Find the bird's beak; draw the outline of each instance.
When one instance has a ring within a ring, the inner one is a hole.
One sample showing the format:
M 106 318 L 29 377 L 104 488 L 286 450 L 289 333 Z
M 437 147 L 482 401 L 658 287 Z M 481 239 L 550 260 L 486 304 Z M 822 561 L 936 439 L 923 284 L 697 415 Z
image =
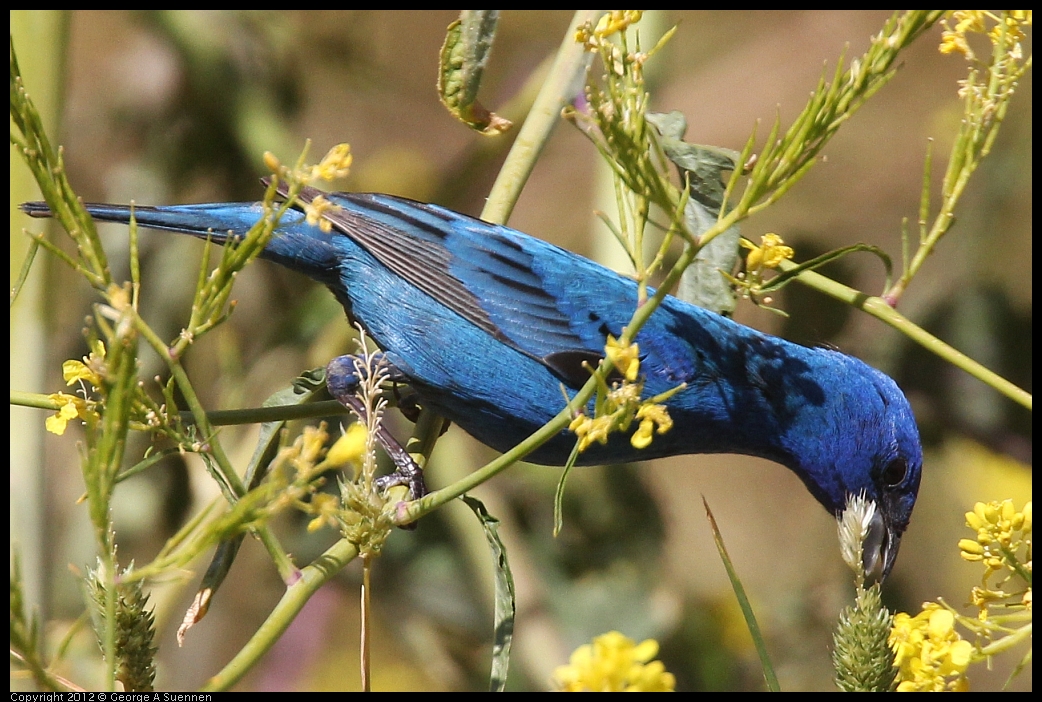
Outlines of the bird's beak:
M 900 542 L 900 535 L 894 532 L 881 510 L 878 506 L 869 525 L 868 532 L 863 544 L 862 558 L 866 579 L 870 582 L 882 582 L 889 574 L 895 562 Z

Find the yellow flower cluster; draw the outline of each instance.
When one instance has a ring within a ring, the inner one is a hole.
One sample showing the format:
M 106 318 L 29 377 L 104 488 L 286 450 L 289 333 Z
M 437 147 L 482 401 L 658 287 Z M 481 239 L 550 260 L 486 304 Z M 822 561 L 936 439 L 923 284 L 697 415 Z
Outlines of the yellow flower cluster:
M 964 691 L 968 689 L 965 672 L 973 657 L 973 646 L 969 641 L 963 640 L 954 628 L 955 618 L 953 614 L 938 603 L 924 603 L 923 611 L 914 617 L 904 612 L 895 615 L 893 628 L 888 640 L 895 653 L 895 666 L 899 669 L 897 690 L 901 692 L 954 691 Z
M 772 269 L 776 267 L 784 260 L 793 258 L 794 252 L 792 248 L 785 245 L 781 237 L 773 233 L 767 233 L 761 239 L 762 245 L 758 247 L 747 244 L 744 244 L 751 249 L 747 257 L 747 270 L 751 272 L 759 272 L 765 269 Z
M 557 667 L 554 674 L 555 689 L 567 692 L 670 692 L 675 689 L 675 677 L 666 671 L 663 662 L 652 659 L 658 654 L 659 645 L 654 639 L 647 639 L 639 644 L 617 631 L 612 631 L 593 639 L 592 644 L 582 645 L 572 653 L 569 665 Z
M 602 15 L 595 27 L 588 23 L 580 26 L 576 31 L 575 39 L 579 43 L 585 44 L 588 50 L 596 50 L 601 40 L 615 33 L 624 32 L 631 25 L 640 21 L 643 11 L 637 10 L 612 10 Z
M 595 441 L 605 445 L 611 432 L 627 428 L 635 413 L 632 408 L 639 403 L 640 385 L 625 383 L 609 391 L 603 404 L 604 412 L 592 417 L 579 413 L 569 425 L 569 429 L 575 433 L 579 439 L 579 451 L 583 452 Z
M 1007 564 L 1008 554 L 1017 550 L 1031 532 L 1032 524 L 1032 503 L 1028 501 L 1022 513 L 1016 511 L 1011 500 L 1006 499 L 1002 502 L 976 503 L 973 512 L 966 512 L 966 525 L 977 532 L 976 539 L 961 539 L 959 545 L 962 557 L 969 561 L 983 561 L 990 571 L 999 570 Z
M 335 146 L 328 152 L 319 164 L 311 167 L 309 173 L 302 179 L 311 181 L 318 180 L 331 181 L 347 177 L 353 160 L 349 144 L 343 143 Z M 304 206 L 307 223 L 313 226 L 318 226 L 324 233 L 329 233 L 332 228 L 332 222 L 323 214 L 337 209 L 339 207 L 320 194 Z
M 318 472 L 317 465 L 327 452 L 325 444 L 328 438 L 325 422 L 320 422 L 319 426 L 305 426 L 301 434 L 290 449 L 284 449 L 283 452 L 289 465 L 293 466 L 298 474 L 305 475 Z
M 100 389 L 102 385 L 102 378 L 105 373 L 105 348 L 103 343 L 98 342 L 97 350 L 92 352 L 81 361 L 75 360 L 68 360 L 62 363 L 63 377 L 69 387 L 81 381 L 94 389 Z M 65 432 L 68 422 L 78 417 L 84 421 L 93 416 L 97 416 L 93 403 L 79 397 L 62 393 L 50 394 L 49 399 L 59 404 L 56 414 L 45 419 L 45 427 L 47 431 L 60 436 Z
M 339 527 L 340 501 L 335 495 L 320 492 L 311 496 L 310 503 L 308 511 L 316 515 L 306 526 L 309 533 L 317 531 L 324 526 L 328 525 L 334 528 Z
M 320 230 L 326 233 L 330 232 L 332 228 L 332 222 L 327 218 L 323 216 L 326 212 L 335 211 L 339 207 L 328 200 L 323 195 L 315 196 L 312 201 L 304 206 L 304 210 L 307 223 L 313 226 L 318 226 Z
M 635 448 L 642 449 L 650 445 L 654 433 L 662 434 L 672 429 L 673 423 L 665 406 L 661 403 L 684 386 L 679 386 L 672 390 L 642 402 L 643 382 L 637 382 L 640 367 L 639 346 L 635 343 L 624 346 L 614 337 L 609 334 L 605 348 L 605 354 L 625 380 L 610 387 L 604 386 L 598 398 L 596 416 L 590 417 L 584 414 L 578 414 L 568 427 L 579 437 L 579 452 L 585 451 L 594 441 L 606 444 L 610 433 L 617 431 L 627 431 L 635 418 L 640 424 L 629 440 Z
M 954 27 L 946 19 L 942 21 L 945 27 L 939 51 L 944 54 L 959 53 L 972 60 L 976 57 L 967 40 L 967 34 L 978 34 L 987 35 L 992 45 L 995 46 L 1004 40 L 1007 47 L 1011 47 L 1011 53 L 1018 57 L 1022 52 L 1020 44 L 1024 37 L 1023 27 L 1032 25 L 1032 10 L 1005 10 L 1000 16 L 985 10 L 955 10 L 950 12 Z M 987 25 L 990 21 L 995 24 L 989 30 Z
M 332 147 L 319 164 L 311 168 L 311 175 L 309 180 L 321 180 L 329 182 L 348 177 L 353 160 L 353 156 L 350 152 L 350 144 L 342 143 Z
M 639 344 L 633 343 L 624 348 L 613 335 L 608 334 L 605 349 L 607 357 L 626 380 L 632 382 L 636 380 L 638 375 L 640 362 L 639 357 Z
M 349 426 L 327 451 L 323 459 L 315 466 L 314 471 L 320 473 L 327 470 L 343 467 L 353 469 L 356 473 L 350 477 L 352 481 L 357 479 L 357 467 L 361 466 L 365 456 L 368 431 L 365 425 L 358 421 Z M 341 500 L 332 494 L 319 492 L 312 496 L 308 512 L 317 515 L 308 525 L 307 530 L 313 532 L 327 525 L 337 528 L 342 517 Z M 325 439 L 323 434 L 323 444 Z
M 976 619 L 960 615 L 943 602 L 924 604 L 922 612 L 914 617 L 900 612 L 895 617 L 889 641 L 895 653 L 895 664 L 898 668 L 899 691 L 934 691 L 967 689 L 965 670 L 971 662 L 984 659 L 1031 637 L 1031 555 L 1032 503 L 1028 502 L 1019 513 L 1010 499 L 1000 502 L 976 503 L 972 512 L 966 512 L 966 525 L 976 532 L 976 539 L 962 539 L 958 545 L 964 560 L 984 563 L 983 587 L 974 587 L 970 599 L 981 611 Z M 956 621 L 977 635 L 976 645 L 962 639 L 954 628 Z M 1001 605 L 1004 615 L 1000 618 L 992 618 L 987 608 Z M 1004 572 L 997 584 L 989 584 L 991 575 Z
M 963 559 L 973 562 L 983 562 L 985 569 L 981 587 L 975 587 L 971 593 L 971 602 L 979 608 L 979 619 L 986 622 L 989 617 L 989 606 L 996 605 L 1032 607 L 1032 590 L 1030 586 L 1031 558 L 1032 502 L 1028 502 L 1022 512 L 1017 512 L 1010 499 L 1000 502 L 976 503 L 973 511 L 966 513 L 966 525 L 976 531 L 976 539 L 960 539 L 959 548 Z M 1027 587 L 1019 591 L 1006 584 L 1014 574 L 1020 575 Z M 1009 570 L 1005 578 L 993 586 L 988 583 L 992 575 L 1002 570 Z M 1021 558 L 1018 552 L 1026 546 L 1026 558 Z

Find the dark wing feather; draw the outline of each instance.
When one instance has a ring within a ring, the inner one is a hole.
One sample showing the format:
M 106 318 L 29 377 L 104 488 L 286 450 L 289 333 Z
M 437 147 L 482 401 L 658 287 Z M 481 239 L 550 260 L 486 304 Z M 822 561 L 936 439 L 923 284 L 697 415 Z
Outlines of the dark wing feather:
M 573 330 L 567 313 L 560 309 L 556 297 L 547 291 L 539 274 L 532 269 L 531 256 L 516 239 L 502 233 L 502 228 L 422 203 L 384 195 L 345 193 L 326 193 L 305 186 L 297 199 L 306 205 L 320 195 L 340 206 L 322 213 L 339 232 L 351 238 L 390 270 L 496 339 L 545 364 L 556 376 L 571 386 L 580 386 L 590 377 L 579 361 L 563 362 L 573 357 L 595 364 L 602 352 L 603 341 L 585 340 Z M 280 194 L 286 195 L 286 187 L 280 186 Z

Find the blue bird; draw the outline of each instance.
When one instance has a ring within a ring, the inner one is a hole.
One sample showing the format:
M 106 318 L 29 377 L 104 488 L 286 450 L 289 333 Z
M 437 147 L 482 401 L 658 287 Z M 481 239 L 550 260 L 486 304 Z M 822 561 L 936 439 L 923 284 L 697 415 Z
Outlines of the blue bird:
M 590 378 L 582 362 L 598 363 L 610 334 L 618 338 L 637 306 L 637 283 L 583 257 L 504 226 L 491 224 L 438 206 L 381 194 L 325 193 L 305 187 L 298 200 L 307 204 L 320 194 L 339 207 L 323 214 L 333 226 L 329 233 L 307 223 L 303 212 L 293 209 L 283 217 L 261 256 L 324 283 L 381 348 L 398 378 L 407 381 L 423 403 L 497 451 L 507 451 L 551 419 L 564 407 L 562 384 L 572 394 Z M 687 384 L 665 403 L 675 426 L 640 450 L 624 434 L 612 434 L 606 445 L 594 444 L 578 458 L 580 465 L 627 462 L 684 454 L 735 453 L 764 457 L 792 469 L 826 510 L 838 516 L 850 495 L 863 493 L 878 506 L 864 555 L 866 571 L 882 579 L 890 572 L 915 502 L 921 477 L 922 452 L 916 424 L 907 400 L 892 379 L 855 358 L 828 349 L 803 347 L 762 333 L 668 295 L 637 335 L 645 398 Z M 243 234 L 263 216 L 260 202 L 133 208 L 139 226 L 188 234 L 222 243 Z M 577 437 L 565 430 L 527 457 L 535 463 L 564 465 Z M 350 395 L 353 368 L 346 356 L 329 364 L 329 387 L 342 402 Z M 96 220 L 128 223 L 131 210 L 128 206 L 93 204 L 86 207 Z M 51 216 L 45 203 L 27 203 L 21 208 L 33 217 Z

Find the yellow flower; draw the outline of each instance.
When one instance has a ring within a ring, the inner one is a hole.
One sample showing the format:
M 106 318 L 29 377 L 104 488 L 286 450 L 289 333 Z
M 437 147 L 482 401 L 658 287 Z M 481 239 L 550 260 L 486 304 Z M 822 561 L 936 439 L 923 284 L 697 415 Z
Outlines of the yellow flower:
M 638 10 L 612 10 L 602 16 L 598 22 L 594 30 L 594 34 L 599 37 L 603 38 L 615 33 L 624 31 L 631 25 L 639 22 L 642 16 L 642 11 Z
M 979 608 L 978 618 L 983 622 L 989 619 L 989 607 L 998 604 L 1007 607 L 1022 605 L 1029 606 L 1031 598 L 1030 594 L 1032 503 L 1028 502 L 1022 511 L 1018 512 L 1010 499 L 1000 502 L 976 503 L 973 510 L 966 513 L 966 525 L 977 533 L 974 539 L 960 539 L 958 546 L 963 559 L 972 562 L 982 562 L 985 567 L 981 588 L 975 587 L 971 593 L 971 602 Z M 989 581 L 994 574 L 1002 571 L 1009 571 L 1001 581 L 993 585 Z M 1021 582 L 1027 587 L 1023 592 L 1014 583 Z M 1022 557 L 1020 549 L 1025 549 L 1026 553 Z
M 947 19 L 941 21 L 945 28 L 942 34 L 942 41 L 939 49 L 942 54 L 960 53 L 969 59 L 974 58 L 974 54 L 967 41 L 966 32 L 980 33 L 984 31 L 984 12 L 979 10 L 957 10 L 952 12 L 952 17 L 955 21 L 954 28 L 950 27 Z
M 964 674 L 973 656 L 973 647 L 971 643 L 962 639 L 954 628 L 955 618 L 953 613 L 936 603 L 924 603 L 922 612 L 913 617 L 905 613 L 899 613 L 895 616 L 889 642 L 895 654 L 894 666 L 898 668 L 898 691 L 939 691 L 963 689 L 967 683 Z
M 996 602 L 1000 602 L 1010 595 L 1002 590 L 995 590 L 974 586 L 971 591 L 970 602 L 980 610 L 978 616 L 982 622 L 988 620 L 988 609 L 991 604 Z
M 100 386 L 100 380 L 97 375 L 86 366 L 83 362 L 75 360 L 68 360 L 62 363 L 63 377 L 70 386 L 79 380 L 83 380 L 95 387 Z
M 954 32 L 945 31 L 942 35 L 942 40 L 939 49 L 940 53 L 945 54 L 959 53 L 969 58 L 973 58 L 973 53 L 968 44 L 964 35 L 954 33 Z
M 62 393 L 58 393 L 48 396 L 51 400 L 60 404 L 56 414 L 45 419 L 45 427 L 47 431 L 60 436 L 65 432 L 68 422 L 78 417 L 85 418 L 87 414 L 86 403 L 82 398 Z
M 625 410 L 630 412 L 635 411 L 640 399 L 641 394 L 643 390 L 643 383 L 637 383 L 623 382 L 612 387 L 607 394 L 606 400 L 606 406 L 609 412 L 617 412 L 621 410 Z M 627 420 L 621 428 L 627 428 L 629 422 Z
M 631 445 L 635 448 L 640 449 L 644 449 L 651 443 L 654 424 L 649 420 L 643 420 L 638 428 L 631 437 Z
M 590 22 L 585 23 L 577 28 L 575 35 L 575 41 L 584 45 L 588 51 L 595 51 L 601 47 L 611 45 L 604 40 L 614 33 L 623 32 L 630 26 L 636 23 L 641 19 L 643 11 L 637 10 L 613 10 L 602 15 L 595 26 Z
M 332 222 L 324 216 L 325 212 L 336 210 L 338 206 L 328 200 L 324 196 L 320 195 L 314 198 L 311 202 L 305 205 L 304 209 L 307 223 L 313 226 L 318 226 L 320 230 L 326 233 L 330 232 L 332 228 Z
M 333 146 L 319 164 L 312 168 L 311 180 L 323 180 L 327 182 L 348 177 L 353 159 L 349 144 L 343 143 Z
M 101 388 L 101 375 L 104 371 L 105 357 L 105 348 L 103 343 L 98 342 L 98 350 L 92 352 L 81 361 L 73 360 L 66 360 L 62 365 L 64 379 L 69 386 L 81 380 L 86 382 L 95 388 Z
M 595 441 L 606 445 L 612 426 L 613 418 L 609 416 L 590 418 L 585 415 L 581 414 L 573 419 L 569 427 L 579 438 L 579 451 L 583 452 Z
M 636 432 L 631 436 L 631 444 L 638 449 L 643 449 L 651 443 L 653 430 L 657 424 L 657 433 L 662 434 L 670 430 L 673 424 L 666 407 L 660 404 L 644 403 L 638 410 L 636 416 L 641 422 Z
M 615 337 L 609 334 L 606 341 L 605 350 L 607 357 L 627 381 L 636 381 L 640 366 L 639 351 L 639 344 L 633 343 L 624 348 Z
M 266 167 L 273 173 L 277 175 L 281 175 L 283 167 L 278 157 L 269 151 L 265 151 L 263 155 L 263 161 Z
M 635 418 L 640 421 L 638 429 L 631 435 L 630 442 L 635 448 L 642 449 L 649 445 L 655 432 L 662 434 L 672 428 L 672 421 L 663 402 L 687 385 L 682 384 L 666 392 L 642 401 L 644 381 L 637 381 L 640 369 L 639 346 L 635 343 L 624 346 L 612 335 L 608 335 L 605 347 L 606 357 L 625 378 L 614 383 L 609 387 L 602 381 L 596 404 L 597 409 L 594 418 L 579 413 L 571 422 L 569 428 L 579 438 L 578 451 L 585 451 L 595 440 L 605 445 L 611 432 L 627 432 Z
M 290 458 L 290 462 L 300 474 L 307 474 L 318 470 L 317 466 L 326 453 L 325 443 L 329 439 L 325 422 L 321 422 L 318 426 L 305 426 L 301 434 L 294 442 L 292 446 L 287 447 L 282 451 Z
M 310 503 L 311 511 L 317 515 L 315 518 L 310 521 L 307 527 L 307 532 L 312 532 L 316 531 L 326 524 L 336 528 L 338 524 L 336 517 L 340 507 L 340 502 L 334 495 L 326 493 L 317 493 L 312 496 Z
M 631 437 L 631 445 L 635 448 L 640 449 L 644 449 L 651 443 L 654 424 L 649 420 L 643 420 L 638 428 Z
M 342 466 L 348 464 L 361 464 L 364 458 L 366 448 L 367 430 L 364 424 L 357 422 L 348 427 L 337 441 L 330 448 L 326 456 L 325 463 L 330 466 Z
M 662 692 L 673 691 L 675 687 L 675 677 L 666 671 L 661 661 L 652 661 L 658 652 L 658 643 L 651 638 L 638 644 L 615 630 L 593 639 L 592 643 L 581 646 L 573 652 L 568 665 L 558 667 L 554 674 L 554 683 L 557 690 L 569 692 Z
M 976 539 L 962 539 L 959 543 L 962 558 L 969 561 L 983 561 L 990 570 L 997 570 L 1003 567 L 1009 552 L 1017 550 L 1023 542 L 1026 535 L 1030 534 L 1032 509 L 1031 502 L 1027 503 L 1023 512 L 1017 512 L 1010 499 L 1000 502 L 976 503 L 972 512 L 966 512 L 966 525 L 976 531 Z
M 752 246 L 747 258 L 747 269 L 751 271 L 776 268 L 784 259 L 791 259 L 794 255 L 793 249 L 785 245 L 781 237 L 773 233 L 767 233 L 761 239 L 762 245 L 758 247 Z
M 993 45 L 998 45 L 1005 38 L 1006 45 L 1015 56 L 1020 54 L 1019 42 L 1025 37 L 1021 27 L 1032 25 L 1032 12 L 1028 10 L 1006 10 L 998 14 L 982 10 L 953 10 L 950 17 L 955 23 L 953 28 L 949 23 L 948 19 L 942 20 L 944 29 L 939 50 L 943 54 L 960 53 L 970 60 L 974 59 L 975 55 L 968 43 L 967 34 L 985 34 Z M 987 27 L 988 21 L 994 23 L 990 30 Z

